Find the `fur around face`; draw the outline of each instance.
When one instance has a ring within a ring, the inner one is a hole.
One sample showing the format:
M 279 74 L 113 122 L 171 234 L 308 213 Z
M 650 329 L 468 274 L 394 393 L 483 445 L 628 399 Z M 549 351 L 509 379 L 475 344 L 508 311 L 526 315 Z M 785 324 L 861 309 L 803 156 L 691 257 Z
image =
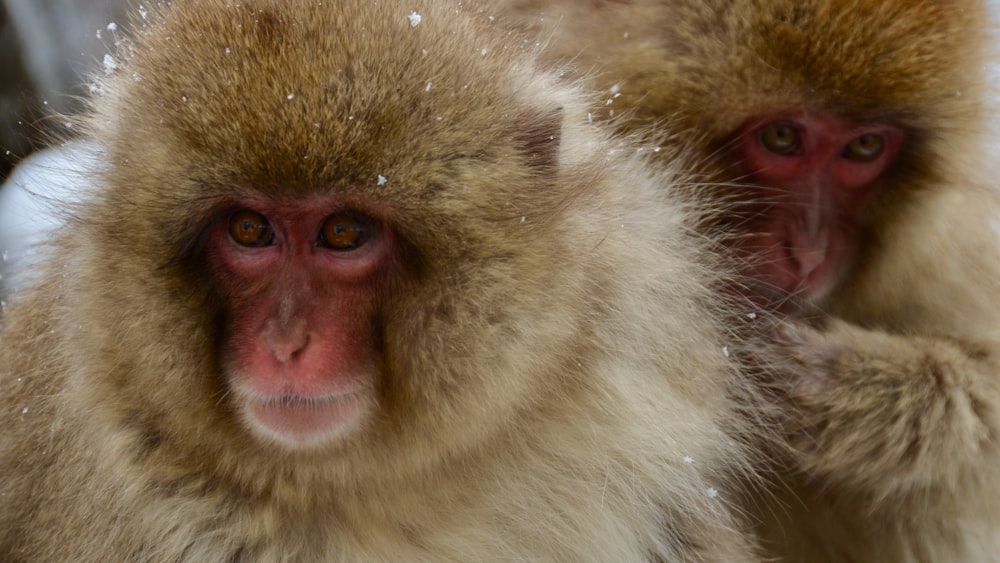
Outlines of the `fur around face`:
M 499 3 L 504 23 L 534 30 L 543 46 L 544 60 L 564 66 L 563 70 L 587 77 L 602 93 L 603 115 L 611 114 L 620 128 L 645 133 L 659 140 L 703 147 L 711 167 L 729 167 L 724 147 L 749 116 L 810 109 L 853 120 L 890 120 L 917 137 L 907 145 L 910 166 L 920 170 L 920 177 L 964 153 L 955 147 L 969 147 L 970 131 L 981 132 L 985 80 L 983 66 L 989 59 L 989 16 L 985 2 L 974 0 L 915 1 L 751 0 L 666 1 L 662 0 L 505 0 Z M 665 127 L 665 131 L 649 130 L 654 123 Z M 930 165 L 916 164 L 927 159 L 936 161 Z

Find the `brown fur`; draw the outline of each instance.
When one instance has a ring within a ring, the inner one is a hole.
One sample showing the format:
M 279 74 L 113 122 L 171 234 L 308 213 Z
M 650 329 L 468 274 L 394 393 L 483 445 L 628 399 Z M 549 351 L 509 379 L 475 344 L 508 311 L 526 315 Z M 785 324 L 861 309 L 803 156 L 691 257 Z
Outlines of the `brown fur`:
M 778 457 L 777 501 L 752 500 L 774 553 L 789 561 L 994 561 L 1000 553 L 1000 458 L 1000 326 L 998 319 L 1000 269 L 994 216 L 1000 207 L 984 181 L 990 157 L 984 149 L 984 72 L 990 19 L 984 2 L 967 0 L 925 2 L 901 0 L 879 2 L 819 0 L 699 1 L 506 1 L 507 20 L 536 29 L 550 61 L 589 77 L 602 90 L 603 116 L 612 113 L 621 130 L 664 136 L 666 143 L 699 147 L 703 174 L 724 184 L 701 192 L 707 201 L 731 197 L 737 179 L 728 145 L 734 131 L 752 116 L 803 109 L 856 120 L 887 119 L 902 126 L 910 136 L 899 164 L 861 225 L 859 258 L 838 290 L 814 306 L 820 312 L 816 327 L 793 318 L 780 326 L 772 349 L 754 351 L 771 363 L 784 396 L 791 451 Z
M 0 557 L 6 561 L 407 561 L 542 560 L 591 561 L 747 561 L 755 558 L 725 499 L 747 467 L 731 395 L 740 386 L 727 359 L 711 260 L 685 226 L 686 212 L 658 187 L 675 181 L 673 173 L 649 174 L 633 157 L 608 153 L 609 139 L 587 122 L 584 95 L 537 69 L 519 41 L 490 30 L 486 15 L 463 3 L 420 1 L 382 7 L 366 0 L 177 1 L 164 14 L 151 14 L 122 54 L 85 124 L 109 166 L 92 180 L 100 187 L 57 235 L 40 286 L 9 305 L 0 338 Z M 199 245 L 216 200 L 253 193 L 289 198 L 312 194 L 371 197 L 392 210 L 396 232 L 407 248 L 391 291 L 379 296 L 381 363 L 378 413 L 370 424 L 331 446 L 289 451 L 254 437 L 235 416 L 217 354 L 225 313 Z M 405 18 L 411 9 L 424 18 L 415 28 Z

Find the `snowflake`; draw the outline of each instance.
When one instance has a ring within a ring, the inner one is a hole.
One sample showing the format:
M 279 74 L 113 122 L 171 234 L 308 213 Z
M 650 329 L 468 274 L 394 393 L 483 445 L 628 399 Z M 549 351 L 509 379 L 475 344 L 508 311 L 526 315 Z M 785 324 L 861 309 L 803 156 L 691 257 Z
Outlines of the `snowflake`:
M 117 63 L 113 57 L 109 54 L 105 54 L 103 58 L 103 65 L 105 73 L 109 74 L 117 68 Z

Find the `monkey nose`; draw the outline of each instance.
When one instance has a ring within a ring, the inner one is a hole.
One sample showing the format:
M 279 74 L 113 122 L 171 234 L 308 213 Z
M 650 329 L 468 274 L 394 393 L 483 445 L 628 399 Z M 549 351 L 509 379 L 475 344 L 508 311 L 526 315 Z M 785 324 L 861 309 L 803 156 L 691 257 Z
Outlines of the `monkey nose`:
M 800 278 L 805 279 L 825 261 L 826 257 L 826 253 L 825 249 L 809 249 L 805 250 L 792 248 L 791 251 L 793 261 L 799 272 Z
M 796 269 L 800 280 L 804 281 L 813 272 L 827 260 L 831 234 L 829 223 L 824 216 L 824 210 L 828 208 L 820 201 L 812 201 L 807 205 L 802 216 L 791 222 L 786 228 L 787 253 L 792 267 Z
M 808 276 L 826 261 L 828 252 L 828 237 L 824 236 L 814 237 L 793 237 L 787 245 L 788 255 L 793 267 L 796 269 L 801 280 L 805 280 Z
M 302 324 L 292 327 L 269 327 L 265 334 L 265 342 L 274 357 L 279 363 L 286 364 L 295 360 L 308 346 L 310 339 L 309 333 Z

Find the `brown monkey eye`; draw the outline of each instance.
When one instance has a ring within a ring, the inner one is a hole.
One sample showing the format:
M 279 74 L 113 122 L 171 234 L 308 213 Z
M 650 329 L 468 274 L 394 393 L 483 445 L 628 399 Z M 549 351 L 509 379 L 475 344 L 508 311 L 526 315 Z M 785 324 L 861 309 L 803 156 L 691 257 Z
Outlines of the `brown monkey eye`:
M 791 155 L 799 148 L 800 142 L 799 130 L 793 125 L 786 123 L 773 123 L 760 131 L 759 136 L 760 141 L 767 150 L 773 153 L 781 155 Z
M 235 213 L 230 217 L 228 228 L 231 238 L 238 244 L 249 247 L 261 247 L 270 245 L 274 238 L 273 230 L 262 214 L 249 210 L 243 210 Z
M 320 244 L 334 250 L 342 251 L 351 250 L 362 245 L 368 239 L 368 232 L 365 222 L 354 214 L 346 213 L 336 213 L 325 220 L 320 233 Z
M 854 161 L 866 162 L 874 160 L 883 152 L 885 145 L 885 140 L 881 135 L 873 134 L 864 134 L 851 141 L 846 147 L 844 151 L 844 157 Z

